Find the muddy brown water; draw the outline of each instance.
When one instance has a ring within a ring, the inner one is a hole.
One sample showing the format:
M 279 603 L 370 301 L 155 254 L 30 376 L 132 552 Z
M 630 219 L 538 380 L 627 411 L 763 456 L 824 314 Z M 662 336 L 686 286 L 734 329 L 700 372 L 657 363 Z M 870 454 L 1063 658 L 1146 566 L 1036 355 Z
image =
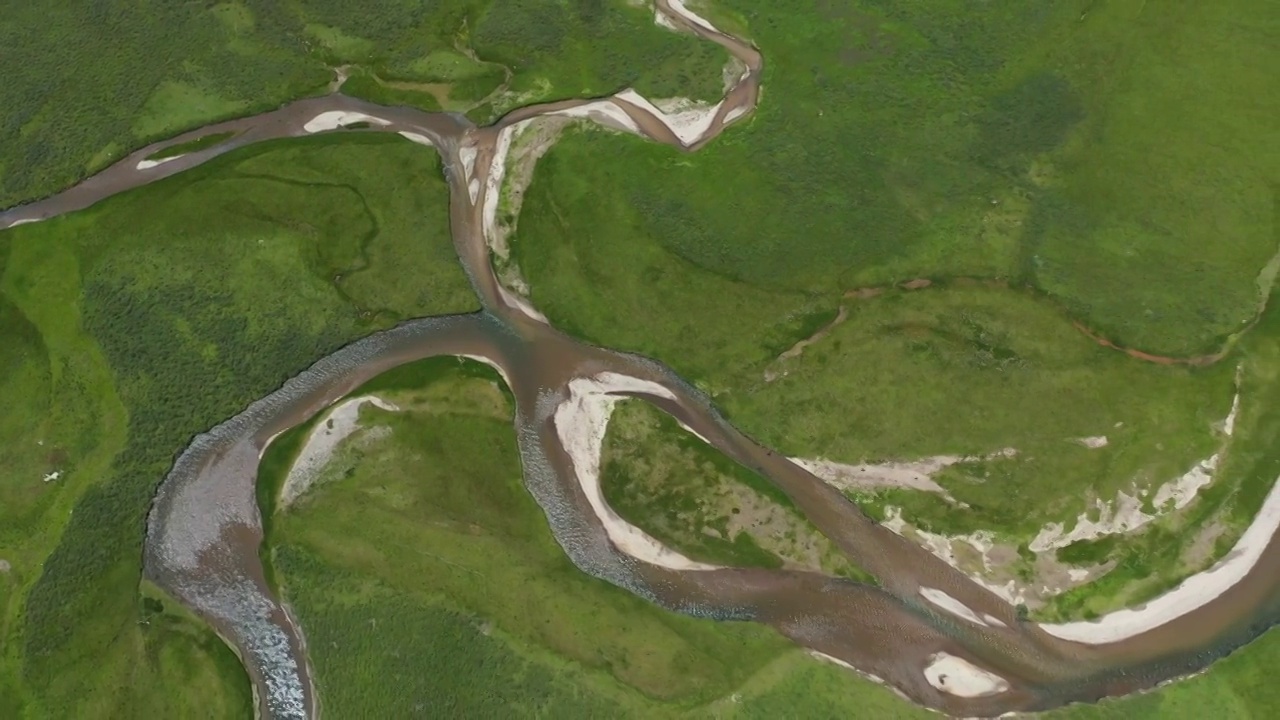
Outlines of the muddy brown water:
M 494 274 L 482 230 L 483 190 L 474 202 L 467 187 L 474 180 L 484 189 L 500 131 L 516 123 L 587 102 L 571 101 L 521 108 L 489 128 L 477 128 L 460 115 L 383 107 L 337 94 L 302 100 L 257 116 L 214 124 L 141 149 L 93 177 L 53 197 L 0 213 L 0 228 L 73 212 L 120 192 L 178 173 L 239 147 L 270 139 L 307 135 L 303 124 L 325 111 L 361 112 L 389 122 L 364 131 L 414 132 L 430 138 L 443 160 L 450 189 L 451 232 L 457 253 L 485 308 L 481 313 L 415 320 L 361 339 L 321 360 L 236 416 L 195 438 L 177 460 L 158 491 L 149 520 L 144 562 L 146 575 L 210 623 L 237 652 L 251 677 L 260 716 L 310 719 L 320 712 L 302 631 L 267 584 L 258 551 L 264 537 L 254 489 L 259 459 L 271 438 L 313 416 L 369 379 L 398 365 L 437 355 L 480 355 L 502 368 L 516 400 L 515 425 L 527 489 L 543 510 L 557 541 L 580 569 L 672 610 L 701 617 L 766 623 L 797 643 L 834 657 L 882 679 L 916 702 L 958 716 L 992 716 L 1011 711 L 1031 711 L 1137 691 L 1198 670 L 1265 631 L 1280 619 L 1280 539 L 1272 538 L 1262 559 L 1245 580 L 1206 605 L 1170 623 L 1122 642 L 1091 646 L 1058 639 L 1017 618 L 1015 608 L 927 551 L 874 522 L 838 491 L 737 430 L 720 415 L 708 398 L 657 361 L 580 343 L 513 306 Z M 679 419 L 727 455 L 771 480 L 854 562 L 878 579 L 878 587 L 801 571 L 748 569 L 679 571 L 648 564 L 617 550 L 590 506 L 551 419 L 573 380 L 607 371 L 648 380 L 670 389 L 676 400 L 634 393 Z M 747 68 L 702 139 L 686 147 L 663 123 L 632 103 L 617 102 L 649 139 L 693 151 L 716 138 L 733 108 L 754 109 L 763 59 L 755 48 L 673 17 L 681 26 L 728 48 Z M 939 691 L 927 682 L 922 670 L 939 651 L 958 656 L 1009 681 L 1009 690 L 985 697 L 962 698 Z M 936 588 L 1008 627 L 978 627 L 933 608 L 919 597 L 921 587 Z M 141 171 L 136 164 L 160 149 L 226 130 L 236 135 L 214 146 Z M 461 160 L 463 149 L 477 151 L 470 170 Z

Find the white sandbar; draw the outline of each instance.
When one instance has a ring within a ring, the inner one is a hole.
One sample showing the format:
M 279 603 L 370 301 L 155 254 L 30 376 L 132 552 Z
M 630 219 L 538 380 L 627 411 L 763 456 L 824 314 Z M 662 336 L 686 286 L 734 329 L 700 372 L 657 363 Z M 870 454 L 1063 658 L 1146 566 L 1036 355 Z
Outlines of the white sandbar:
M 509 307 L 518 310 L 531 319 L 538 322 L 549 325 L 548 319 L 529 302 L 523 297 L 518 294 L 511 291 L 503 285 L 500 281 L 495 281 L 502 300 Z
M 702 27 L 707 30 L 717 33 L 721 33 L 718 29 L 708 21 L 687 8 L 682 0 L 668 0 L 668 3 L 672 10 L 683 17 L 687 20 Z
M 463 166 L 466 179 L 471 179 L 474 175 L 477 150 L 472 146 L 467 145 L 459 148 L 459 158 Z
M 883 679 L 873 674 L 862 671 L 855 666 L 845 661 L 833 656 L 811 649 L 807 651 L 811 656 L 823 661 L 835 664 L 844 668 L 852 671 L 864 678 L 878 684 L 886 684 Z
M 390 125 L 389 121 L 373 116 L 358 112 L 338 111 L 325 111 L 303 125 L 303 129 L 308 133 L 313 133 L 337 129 L 343 127 L 360 122 L 365 122 L 382 126 Z
M 967 606 L 944 591 L 923 586 L 919 591 L 920 595 L 937 607 L 960 618 L 981 626 L 988 626 L 986 622 Z
M 511 385 L 508 375 L 503 367 L 491 359 L 483 356 L 468 354 L 461 354 L 460 357 L 480 362 L 488 366 L 497 371 L 502 378 L 509 389 Z
M 497 207 L 499 203 L 502 183 L 505 176 L 506 162 L 514 136 L 532 120 L 525 120 L 503 128 L 499 133 L 488 172 L 485 181 L 482 217 L 482 231 L 487 242 L 492 247 L 494 243 Z
M 724 100 L 712 106 L 692 105 L 680 111 L 668 114 L 632 89 L 625 89 L 615 96 L 651 114 L 669 128 L 686 147 L 702 139 L 707 133 Z
M 282 507 L 287 507 L 305 492 L 317 478 L 324 467 L 331 459 L 339 443 L 359 429 L 359 412 L 361 407 L 368 403 L 388 411 L 398 411 L 398 407 L 375 396 L 363 396 L 349 399 L 332 408 L 309 433 L 304 446 L 290 469 L 281 492 L 280 501 Z
M 1151 630 L 1205 605 L 1242 580 L 1255 566 L 1271 539 L 1280 527 L 1280 478 L 1274 484 L 1257 516 L 1230 552 L 1212 567 L 1185 580 L 1171 591 L 1147 603 L 1141 608 L 1119 610 L 1092 621 L 1061 624 L 1041 624 L 1041 628 L 1050 634 L 1064 639 L 1093 644 L 1117 642 Z
M 724 118 L 723 122 L 726 126 L 740 117 L 746 114 L 749 109 L 748 107 L 739 105 L 732 108 L 727 112 Z
M 789 459 L 810 473 L 828 483 L 844 489 L 867 490 L 882 487 L 897 487 L 946 494 L 946 490 L 932 480 L 931 476 L 946 467 L 966 459 L 960 456 L 935 456 L 915 461 L 882 463 L 878 464 L 867 463 L 856 465 L 839 463 L 822 458 L 803 458 L 793 457 Z
M 145 159 L 137 163 L 136 169 L 141 170 L 146 170 L 183 157 L 183 155 L 175 155 L 155 160 Z
M 423 134 L 410 131 L 399 131 L 398 134 L 403 137 L 413 142 L 430 147 L 434 147 L 433 141 L 427 136 Z
M 552 115 L 587 118 L 608 126 L 639 134 L 639 128 L 631 117 L 621 108 L 611 100 L 605 99 L 555 111 L 547 114 Z M 627 90 L 617 96 L 623 98 Z M 660 112 L 654 113 L 660 115 Z
M 599 470 L 603 441 L 611 413 L 618 398 L 609 394 L 620 392 L 641 392 L 675 400 L 674 395 L 666 388 L 656 383 L 606 371 L 592 378 L 576 378 L 569 383 L 569 397 L 556 408 L 554 422 L 559 439 L 571 459 L 576 477 L 592 508 L 601 522 L 610 541 L 622 552 L 641 561 L 676 570 L 715 570 L 716 566 L 696 562 L 666 547 L 648 534 L 619 517 L 604 501 L 600 485 Z
M 1009 683 L 1002 678 L 978 667 L 966 660 L 940 651 L 930 657 L 930 663 L 924 670 L 925 677 L 934 688 L 956 696 L 969 698 L 986 696 L 1003 692 L 1009 689 Z

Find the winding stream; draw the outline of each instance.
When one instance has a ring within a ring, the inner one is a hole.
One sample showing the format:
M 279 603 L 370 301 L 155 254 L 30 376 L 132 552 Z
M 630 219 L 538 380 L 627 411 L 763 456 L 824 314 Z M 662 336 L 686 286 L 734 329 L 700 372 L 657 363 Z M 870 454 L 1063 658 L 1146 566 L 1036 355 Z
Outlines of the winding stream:
M 478 128 L 460 115 L 383 107 L 337 94 L 303 100 L 261 115 L 212 125 L 142 149 L 59 195 L 0 213 L 0 229 L 80 210 L 113 194 L 186 170 L 240 146 L 368 122 L 370 132 L 396 132 L 441 154 L 449 184 L 452 242 L 485 308 L 481 313 L 415 320 L 364 338 L 326 357 L 241 413 L 194 439 L 161 484 L 150 518 L 145 553 L 145 574 L 205 619 L 236 649 L 252 679 L 260 715 L 277 718 L 313 718 L 318 706 L 304 639 L 286 608 L 268 587 L 258 553 L 263 530 L 254 492 L 258 462 L 272 437 L 307 420 L 370 378 L 403 363 L 440 354 L 477 357 L 498 367 L 516 398 L 515 425 L 527 489 L 543 510 L 559 544 L 580 569 L 667 608 L 692 615 L 766 623 L 807 648 L 883 680 L 916 702 L 958 716 L 991 716 L 1134 692 L 1202 668 L 1280 621 L 1280 542 L 1272 533 L 1255 565 L 1229 590 L 1174 620 L 1114 642 L 1090 644 L 1062 639 L 1039 625 L 1019 620 L 1013 607 L 925 550 L 869 519 L 848 498 L 780 454 L 759 445 L 725 421 L 705 396 L 658 362 L 581 343 L 551 327 L 537 311 L 498 282 L 488 255 L 507 151 L 520 126 L 556 116 L 581 117 L 693 152 L 756 107 L 763 59 L 754 47 L 722 33 L 674 0 L 656 0 L 660 23 L 722 45 L 746 68 L 722 102 L 696 122 L 668 124 L 660 110 L 630 90 L 609 98 L 548 103 L 515 110 L 492 127 Z M 632 533 L 593 494 L 602 431 L 613 398 L 640 396 L 670 414 L 723 453 L 770 479 L 855 563 L 878 579 L 879 588 L 811 572 L 692 566 L 673 553 L 639 552 Z M 163 148 L 221 131 L 236 133 L 223 143 L 158 163 L 145 160 Z

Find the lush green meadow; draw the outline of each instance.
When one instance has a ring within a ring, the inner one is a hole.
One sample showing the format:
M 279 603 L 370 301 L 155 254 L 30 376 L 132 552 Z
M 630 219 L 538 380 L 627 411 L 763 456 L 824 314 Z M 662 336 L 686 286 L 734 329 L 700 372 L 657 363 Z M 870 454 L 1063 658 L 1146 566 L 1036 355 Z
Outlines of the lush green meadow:
M 406 365 L 388 382 L 374 381 L 352 395 L 375 392 L 405 411 L 362 408 L 363 430 L 346 441 L 314 488 L 293 507 L 274 513 L 269 540 L 276 577 L 307 635 L 326 712 L 341 716 L 415 717 L 445 713 L 471 716 L 764 717 L 821 690 L 815 710 L 875 707 L 913 717 L 922 712 L 897 701 L 891 693 L 806 656 L 770 630 L 755 625 L 697 620 L 665 611 L 577 570 L 550 534 L 544 516 L 525 491 L 511 423 L 512 407 L 493 371 L 449 358 Z M 269 450 L 265 460 L 283 468 L 299 444 Z
M 575 570 L 551 536 L 540 511 L 522 488 L 509 405 L 496 374 L 474 363 L 439 358 L 405 367 L 358 390 L 395 402 L 404 412 L 388 412 L 366 405 L 361 415 L 363 429 L 344 443 L 316 486 L 293 507 L 275 512 L 269 542 L 277 577 L 309 640 L 325 711 L 342 716 L 429 716 L 441 713 L 480 716 L 771 718 L 779 716 L 925 718 L 929 713 L 846 671 L 810 658 L 763 628 L 735 623 L 716 623 L 669 614 Z M 1147 695 L 1055 711 L 1052 718 L 1194 718 L 1206 712 L 1225 718 L 1265 718 L 1275 694 L 1263 671 L 1280 646 L 1274 632 L 1218 665 L 1212 673 Z M 632 481 L 692 485 L 672 471 L 675 460 L 638 468 L 627 450 L 684 432 L 662 426 L 660 435 L 632 400 L 617 411 L 622 428 L 611 431 L 605 452 L 636 474 Z M 270 449 L 265 459 L 283 473 L 301 443 L 292 442 Z M 713 478 L 718 465 L 706 459 L 692 474 L 701 482 Z M 753 556 L 719 557 L 752 565 Z
M 745 18 L 767 60 L 762 103 L 752 120 L 691 157 L 629 137 L 594 133 L 569 138 L 556 148 L 535 181 L 544 200 L 529 204 L 519 237 L 538 256 L 558 244 L 594 242 L 602 256 L 620 255 L 622 246 L 643 244 L 758 291 L 753 307 L 777 304 L 763 290 L 817 293 L 829 297 L 851 288 L 917 277 L 998 276 L 1045 289 L 1088 324 L 1119 341 L 1151 352 L 1188 355 L 1207 351 L 1257 313 L 1259 273 L 1277 251 L 1274 206 L 1280 147 L 1269 127 L 1280 106 L 1270 83 L 1278 21 L 1264 0 L 1186 3 L 1158 10 L 1140 0 L 1107 2 L 877 2 L 806 4 L 728 0 L 725 5 Z M 701 333 L 727 321 L 714 305 L 678 320 L 658 308 L 630 319 L 652 343 L 685 325 Z M 559 317 L 599 334 L 598 315 L 632 305 L 633 282 L 577 312 L 560 308 Z M 552 304 L 573 294 L 572 281 L 546 277 L 549 264 L 529 269 L 535 298 Z M 608 212 L 581 207 L 582 187 Z M 596 225 L 620 206 L 631 208 L 616 223 Z M 744 308 L 743 327 L 750 327 L 758 311 Z
M 1251 408 L 1248 377 L 1261 383 L 1264 340 L 1207 370 L 1147 364 L 1099 347 L 1072 326 L 1076 321 L 1123 345 L 1158 354 L 1192 356 L 1215 351 L 1254 319 L 1271 288 L 1279 236 L 1274 215 L 1280 147 L 1267 127 L 1280 108 L 1265 68 L 1275 64 L 1277 17 L 1256 0 L 1160 7 L 1137 0 L 1101 3 L 821 2 L 813 6 L 726 0 L 713 13 L 745 28 L 767 58 L 762 103 L 752 118 L 693 155 L 596 129 L 569 133 L 539 162 L 512 245 L 536 305 L 559 326 L 595 342 L 656 356 L 710 392 L 738 426 L 781 452 L 853 463 L 1017 449 L 1017 456 L 960 464 L 937 478 L 967 509 L 918 493 L 884 493 L 867 506 L 905 505 L 908 518 L 940 533 L 993 529 L 1021 542 L 1048 521 L 1072 521 L 1093 500 L 1174 480 L 1227 443 L 1219 428 L 1231 405 L 1236 363 L 1247 364 L 1242 414 Z M 1063 598 L 1056 613 L 1095 612 L 1117 601 L 1150 596 L 1190 569 L 1182 555 L 1206 522 L 1229 527 L 1207 558 L 1226 549 L 1267 486 L 1265 465 L 1242 429 L 1227 450 L 1214 491 L 1196 509 L 1106 553 L 1119 567 L 1105 584 Z M 939 287 L 867 298 L 845 297 L 848 291 L 924 277 Z M 777 356 L 833 319 L 843 304 L 849 317 L 796 358 Z M 1106 435 L 1108 446 L 1091 450 L 1076 439 Z
M 680 427 L 674 419 L 641 400 L 620 402 L 611 418 L 601 460 L 601 486 L 606 501 L 624 519 L 694 560 L 732 566 L 799 567 L 866 580 L 870 577 L 857 571 L 843 554 L 805 518 L 785 494 L 760 475 L 732 461 Z
M 7 230 L 0 237 L 1 390 L 8 406 L 0 425 L 0 555 L 11 567 L 0 578 L 4 636 L 0 680 L 4 702 L 37 717 L 194 716 L 219 707 L 209 698 L 239 699 L 245 677 L 218 639 L 162 601 L 166 609 L 153 619 L 138 589 L 144 518 L 156 486 L 189 438 L 232 415 L 332 349 L 404 317 L 474 310 L 478 306 L 454 255 L 448 234 L 447 191 L 435 154 L 395 137 L 351 134 L 270 143 L 237 151 L 198 168 L 62 218 Z M 185 676 L 193 683 L 187 693 L 171 692 Z M 238 699 L 226 708 L 229 716 L 244 715 Z
M 0 209 L 54 193 L 145 144 L 215 121 L 268 110 L 294 98 L 324 93 L 338 65 L 354 66 L 346 92 L 379 102 L 464 110 L 483 122 L 521 103 L 610 93 L 632 84 L 644 92 L 712 97 L 720 92 L 720 70 L 727 56 L 719 47 L 654 26 L 651 10 L 602 0 L 582 0 L 567 5 L 555 0 L 378 0 L 362 3 L 316 0 L 303 3 L 242 0 L 227 2 L 86 2 L 79 0 L 48 6 L 24 4 L 9 8 L 0 19 L 0 55 L 7 69 L 0 99 Z
M 1035 296 L 1013 290 L 975 286 L 909 292 L 850 302 L 848 319 L 798 357 L 771 365 L 777 379 L 742 378 L 739 391 L 725 392 L 720 400 L 734 421 L 755 432 L 764 443 L 806 456 L 819 455 L 854 463 L 942 454 L 982 457 L 1011 447 L 1017 455 L 954 465 L 936 478 L 966 509 L 923 498 L 935 511 L 911 514 L 936 532 L 964 532 L 987 528 L 1014 535 L 1033 534 L 1046 522 L 1073 518 L 1086 509 L 1084 492 L 1109 500 L 1119 491 L 1162 484 L 1178 477 L 1216 450 L 1225 439 L 1217 429 L 1232 407 L 1234 367 L 1224 363 L 1204 370 L 1144 363 L 1098 345 L 1074 329 L 1061 310 Z M 1106 437 L 1106 447 L 1088 448 L 1082 438 Z
M 1205 528 L 1224 528 L 1198 565 L 1226 551 L 1280 472 L 1280 318 L 1272 311 L 1238 339 L 1269 294 L 1277 265 L 1280 95 L 1273 91 L 1280 18 L 1265 0 L 1034 0 L 717 1 L 707 15 L 749 35 L 766 55 L 763 101 L 756 114 L 695 155 L 596 130 L 570 131 L 540 163 L 512 246 L 538 306 L 560 328 L 607 346 L 652 354 L 711 392 L 737 426 L 785 453 L 854 462 L 1018 449 L 1016 457 L 961 464 L 937 478 L 967 509 L 921 494 L 870 497 L 872 514 L 891 503 L 938 533 L 985 529 L 1024 534 L 1080 512 L 1087 497 L 1169 480 L 1223 447 L 1218 479 L 1187 512 L 1124 541 L 1074 546 L 1059 556 L 1077 562 L 1115 561 L 1112 573 L 1057 600 L 1045 613 L 1072 618 L 1147 599 L 1196 567 L 1186 553 Z M 435 154 L 394 137 L 345 133 L 258 145 L 66 217 L 0 233 L 0 718 L 243 717 L 252 710 L 246 674 L 213 632 L 139 577 L 145 511 L 178 450 L 332 349 L 404 318 L 477 309 L 448 237 L 448 195 Z M 508 396 L 489 371 L 447 360 L 416 365 L 368 384 L 407 409 L 363 414 L 391 434 L 350 445 L 300 505 L 277 512 L 270 496 L 302 434 L 282 437 L 267 458 L 268 561 L 308 635 L 327 714 L 344 716 L 695 716 L 928 717 L 891 693 L 805 655 L 765 628 L 675 616 L 575 570 L 521 485 Z M 484 123 L 523 103 L 609 93 L 631 84 L 650 96 L 717 97 L 726 55 L 717 46 L 655 27 L 651 9 L 601 0 L 478 0 L 276 3 L 272 1 L 15 4 L 1 18 L 0 208 L 51 194 L 153 140 L 325 91 L 337 65 L 351 66 L 345 92 L 379 102 L 462 111 Z M 607 442 L 606 491 L 626 517 L 692 555 L 720 562 L 775 566 L 786 554 L 763 535 L 729 531 L 723 487 L 762 505 L 779 499 L 761 480 L 690 440 L 650 408 L 625 402 Z M 1269 718 L 1280 701 L 1268 671 L 1280 657 L 1274 631 L 1201 677 L 1144 696 L 1059 711 L 1052 717 Z M 1096 345 L 1071 326 L 1075 319 L 1123 345 L 1172 356 L 1207 354 L 1238 338 L 1230 358 L 1208 369 L 1149 365 Z M 930 277 L 941 287 L 854 300 L 846 290 Z M 849 316 L 796 358 L 777 356 L 831 321 L 843 305 Z M 1229 445 L 1217 427 L 1230 407 L 1238 365 L 1241 408 Z M 1002 280 L 1014 289 L 954 281 L 962 276 Z M 1088 449 L 1074 439 L 1101 434 L 1108 446 Z M 818 552 L 829 571 L 854 574 Z

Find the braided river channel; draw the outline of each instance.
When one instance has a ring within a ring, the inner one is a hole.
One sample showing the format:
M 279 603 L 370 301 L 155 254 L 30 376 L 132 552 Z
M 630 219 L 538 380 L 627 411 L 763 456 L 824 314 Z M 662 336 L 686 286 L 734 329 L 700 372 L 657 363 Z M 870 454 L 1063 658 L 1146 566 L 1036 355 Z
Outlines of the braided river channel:
M 755 109 L 764 59 L 753 46 L 721 32 L 675 0 L 657 0 L 658 24 L 717 43 L 732 53 L 740 74 L 721 102 L 695 118 L 670 116 L 631 90 L 606 98 L 564 101 L 522 108 L 481 129 L 460 115 L 374 105 L 339 94 L 305 99 L 256 116 L 215 124 L 146 147 L 59 195 L 0 213 L 0 229 L 79 210 L 111 195 L 173 175 L 233 149 L 261 141 L 328 131 L 397 133 L 441 156 L 449 185 L 452 241 L 484 308 L 476 314 L 416 319 L 356 341 L 319 361 L 234 417 L 193 439 L 161 484 L 149 517 L 144 573 L 213 626 L 241 657 L 253 684 L 261 717 L 314 718 L 319 709 L 304 637 L 285 606 L 268 586 L 259 554 L 264 532 L 254 489 L 259 461 L 272 438 L 316 415 L 366 381 L 398 365 L 431 356 L 452 355 L 479 359 L 497 368 L 516 397 L 515 423 L 526 488 L 544 512 L 557 541 L 578 568 L 670 610 L 696 616 L 767 624 L 803 647 L 886 683 L 916 702 L 954 716 L 995 716 L 1014 711 L 1033 711 L 1140 691 L 1194 672 L 1260 635 L 1280 619 L 1280 543 L 1276 531 L 1277 490 L 1231 556 L 1252 560 L 1226 590 L 1186 603 L 1184 586 L 1150 603 L 1180 608 L 1145 625 L 1110 616 L 1092 622 L 1050 627 L 1021 619 L 1012 605 L 922 548 L 870 519 L 844 495 L 783 456 L 753 441 L 724 420 L 707 397 L 657 361 L 581 343 L 552 327 L 539 312 L 498 280 L 489 256 L 511 138 L 530 123 L 588 121 L 693 152 Z M 600 497 L 598 475 L 602 435 L 613 401 L 626 395 L 650 402 L 729 457 L 769 479 L 853 562 L 876 578 L 878 586 L 811 572 L 706 566 L 683 557 L 618 518 Z M 222 143 L 160 162 L 146 160 L 163 149 L 214 133 L 232 133 Z M 1090 633 L 1085 627 L 1120 622 L 1126 630 Z M 1226 571 L 1227 557 L 1208 573 Z

